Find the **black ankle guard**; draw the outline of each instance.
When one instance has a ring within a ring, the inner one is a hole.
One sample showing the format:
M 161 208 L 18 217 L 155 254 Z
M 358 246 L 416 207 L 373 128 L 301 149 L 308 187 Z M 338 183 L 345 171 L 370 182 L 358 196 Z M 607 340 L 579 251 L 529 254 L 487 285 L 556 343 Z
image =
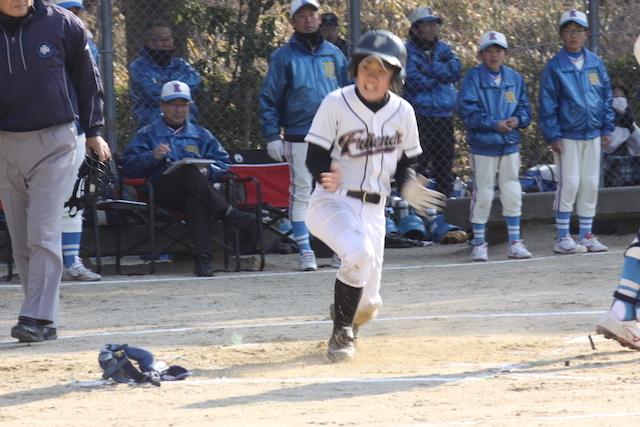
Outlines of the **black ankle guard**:
M 639 302 L 637 298 L 633 298 L 627 295 L 621 293 L 616 290 L 613 295 L 613 297 L 624 302 L 632 304 L 635 306 Z

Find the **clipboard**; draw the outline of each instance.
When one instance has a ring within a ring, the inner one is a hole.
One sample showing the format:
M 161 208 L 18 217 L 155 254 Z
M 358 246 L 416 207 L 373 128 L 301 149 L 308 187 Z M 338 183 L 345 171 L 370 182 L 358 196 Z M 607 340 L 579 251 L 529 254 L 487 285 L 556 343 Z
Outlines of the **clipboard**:
M 184 158 L 177 162 L 172 163 L 170 167 L 163 172 L 163 175 L 167 175 L 182 167 L 182 166 L 190 164 L 199 167 L 205 166 L 216 162 L 212 159 L 196 158 Z

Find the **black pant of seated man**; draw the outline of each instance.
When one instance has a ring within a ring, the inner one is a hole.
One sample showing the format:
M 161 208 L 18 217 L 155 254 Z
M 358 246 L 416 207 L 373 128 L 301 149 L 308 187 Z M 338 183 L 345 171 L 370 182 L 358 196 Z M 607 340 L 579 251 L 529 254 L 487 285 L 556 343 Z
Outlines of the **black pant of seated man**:
M 155 197 L 155 202 L 159 207 L 180 212 L 187 214 L 187 222 L 193 247 L 193 255 L 195 262 L 195 275 L 203 277 L 213 276 L 211 261 L 213 253 L 213 242 L 211 238 L 213 230 L 212 220 L 222 220 L 224 231 L 229 232 L 243 228 L 252 222 L 255 218 L 254 214 L 241 212 L 232 208 L 221 194 L 216 190 L 205 176 L 195 167 L 187 165 L 170 174 L 161 176 L 154 181 L 153 185 Z

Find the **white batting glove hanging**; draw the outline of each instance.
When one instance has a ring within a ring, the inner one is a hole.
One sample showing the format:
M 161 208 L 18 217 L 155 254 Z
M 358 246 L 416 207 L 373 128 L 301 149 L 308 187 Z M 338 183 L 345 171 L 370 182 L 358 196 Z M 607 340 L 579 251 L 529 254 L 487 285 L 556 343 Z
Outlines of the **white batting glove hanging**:
M 267 143 L 267 154 L 273 159 L 279 162 L 285 162 L 285 152 L 284 143 L 281 139 L 277 139 Z
M 402 198 L 408 202 L 411 207 L 415 210 L 418 215 L 427 216 L 426 209 L 434 209 L 439 212 L 440 212 L 445 205 L 444 199 L 447 197 L 439 192 L 426 188 L 427 180 L 424 176 L 418 174 L 413 170 L 409 170 L 408 173 L 410 174 L 407 180 L 403 185 L 401 193 Z

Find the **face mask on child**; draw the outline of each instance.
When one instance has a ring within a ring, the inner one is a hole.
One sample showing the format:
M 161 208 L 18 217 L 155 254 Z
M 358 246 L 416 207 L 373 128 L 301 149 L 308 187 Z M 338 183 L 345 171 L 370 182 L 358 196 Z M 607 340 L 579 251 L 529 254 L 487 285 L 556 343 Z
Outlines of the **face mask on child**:
M 623 97 L 614 97 L 612 101 L 612 108 L 618 112 L 622 112 L 626 110 L 628 106 L 627 98 Z

